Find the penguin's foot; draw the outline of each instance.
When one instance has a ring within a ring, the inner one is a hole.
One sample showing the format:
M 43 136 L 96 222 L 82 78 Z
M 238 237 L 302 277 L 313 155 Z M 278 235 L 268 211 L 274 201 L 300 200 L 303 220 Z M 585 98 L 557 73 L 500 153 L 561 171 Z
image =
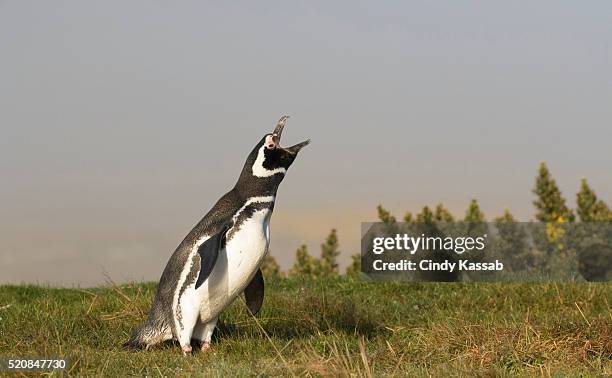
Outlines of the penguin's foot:
M 190 355 L 192 351 L 192 347 L 189 345 L 182 347 L 182 352 L 184 356 Z
M 205 352 L 211 349 L 210 342 L 205 341 L 203 342 L 202 343 L 200 349 L 203 352 Z

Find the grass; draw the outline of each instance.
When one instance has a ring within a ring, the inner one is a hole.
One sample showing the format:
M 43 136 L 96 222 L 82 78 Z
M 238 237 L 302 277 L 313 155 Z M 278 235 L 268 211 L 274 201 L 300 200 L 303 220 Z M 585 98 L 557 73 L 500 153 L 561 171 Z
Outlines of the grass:
M 165 375 L 245 376 L 258 375 L 330 376 L 378 376 L 382 375 L 451 376 L 579 375 L 596 376 L 612 374 L 612 284 L 494 284 L 368 283 L 342 278 L 319 281 L 300 279 L 268 279 L 264 306 L 256 319 L 249 316 L 239 300 L 224 312 L 210 352 L 183 357 L 177 344 L 169 342 L 146 351 L 131 352 L 121 347 L 134 326 L 144 319 L 154 294 L 155 284 L 132 284 L 91 289 L 63 289 L 34 286 L 0 286 L 0 356 L 64 356 L 70 358 L 70 375 Z

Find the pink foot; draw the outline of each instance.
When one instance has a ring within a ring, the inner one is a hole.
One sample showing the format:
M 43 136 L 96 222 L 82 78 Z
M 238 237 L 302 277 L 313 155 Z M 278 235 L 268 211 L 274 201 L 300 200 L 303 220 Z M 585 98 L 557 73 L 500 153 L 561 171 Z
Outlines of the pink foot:
M 210 350 L 211 347 L 209 342 L 203 342 L 201 345 L 201 350 L 202 352 L 206 352 L 206 351 Z
M 182 351 L 184 356 L 186 356 L 192 352 L 192 347 L 188 345 L 189 346 L 186 346 L 182 347 Z

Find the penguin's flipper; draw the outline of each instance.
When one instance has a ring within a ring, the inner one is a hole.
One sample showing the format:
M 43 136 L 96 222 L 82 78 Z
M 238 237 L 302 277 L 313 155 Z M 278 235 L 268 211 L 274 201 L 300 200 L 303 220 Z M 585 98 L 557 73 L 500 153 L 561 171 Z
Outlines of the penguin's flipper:
M 264 295 L 264 282 L 263 275 L 261 269 L 258 269 L 255 275 L 251 281 L 247 286 L 244 291 L 247 308 L 252 315 L 256 315 L 260 309 L 263 303 Z
M 220 250 L 225 242 L 225 236 L 230 226 L 224 226 L 219 232 L 208 239 L 198 248 L 198 253 L 200 256 L 200 269 L 196 283 L 195 288 L 198 289 L 211 273 L 216 261 Z

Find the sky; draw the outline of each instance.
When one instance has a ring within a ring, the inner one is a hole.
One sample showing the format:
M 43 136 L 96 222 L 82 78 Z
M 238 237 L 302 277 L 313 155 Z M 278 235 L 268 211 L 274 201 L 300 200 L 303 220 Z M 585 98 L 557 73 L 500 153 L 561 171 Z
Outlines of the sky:
M 117 282 L 158 279 L 169 256 L 189 230 L 235 182 L 249 151 L 284 113 L 290 115 L 282 140 L 287 145 L 311 138 L 313 143 L 302 151 L 280 187 L 271 227 L 271 252 L 285 269 L 293 262 L 295 248 L 306 242 L 314 256 L 329 230 L 337 227 L 343 264 L 359 249 L 360 222 L 375 221 L 378 203 L 398 215 L 442 202 L 456 215 L 462 216 L 471 198 L 477 198 L 489 220 L 508 208 L 519 220 L 533 219 L 532 189 L 539 161 L 545 161 L 571 205 L 583 176 L 602 199 L 612 203 L 612 3 L 608 1 L 513 1 L 263 2 L 61 1 L 0 1 L 0 283 L 33 283 L 86 287 L 103 283 L 107 275 Z

